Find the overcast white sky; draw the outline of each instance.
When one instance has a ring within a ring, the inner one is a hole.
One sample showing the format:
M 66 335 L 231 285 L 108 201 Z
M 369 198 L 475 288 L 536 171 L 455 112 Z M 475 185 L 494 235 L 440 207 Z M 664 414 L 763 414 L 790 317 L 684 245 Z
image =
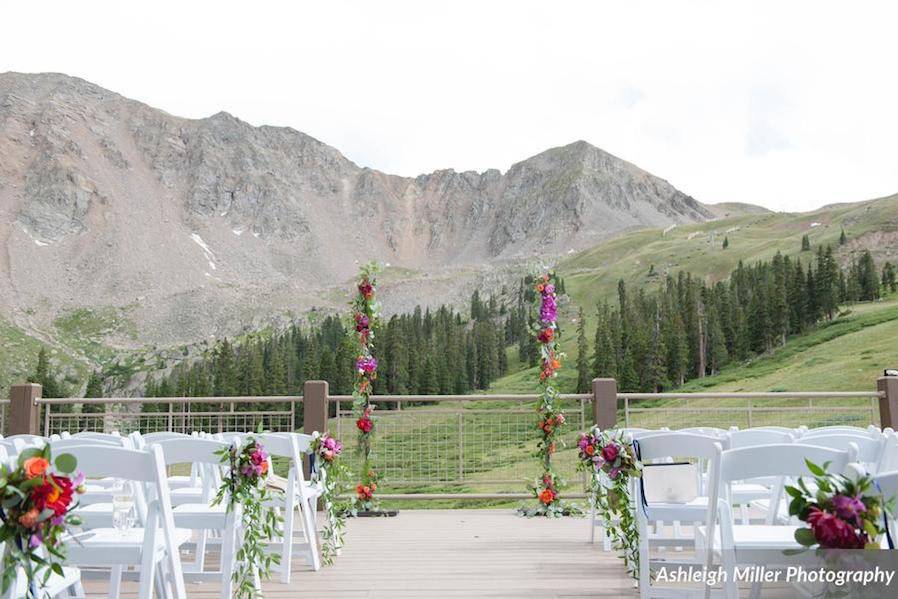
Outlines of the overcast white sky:
M 807 210 L 832 202 L 860 200 L 898 192 L 898 2 L 709 1 L 475 2 L 335 2 L 64 1 L 2 2 L 0 71 L 55 71 L 75 75 L 179 116 L 204 117 L 223 109 L 251 123 L 293 126 L 334 146 L 359 164 L 409 176 L 438 169 L 501 169 L 549 147 L 583 139 L 666 179 L 703 202 L 746 201 L 781 210 Z

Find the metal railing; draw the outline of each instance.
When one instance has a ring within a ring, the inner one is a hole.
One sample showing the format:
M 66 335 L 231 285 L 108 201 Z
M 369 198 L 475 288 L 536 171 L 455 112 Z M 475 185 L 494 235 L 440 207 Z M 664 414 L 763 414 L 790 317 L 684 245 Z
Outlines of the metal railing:
M 373 396 L 377 430 L 372 447 L 373 466 L 384 483 L 383 493 L 423 499 L 520 497 L 527 483 L 542 474 L 535 452 L 538 435 L 535 395 Z M 570 495 L 578 489 L 576 435 L 594 425 L 603 427 L 681 428 L 703 426 L 748 428 L 768 425 L 817 427 L 836 424 L 898 426 L 898 377 L 882 377 L 877 380 L 877 391 L 828 392 L 618 393 L 614 379 L 595 379 L 590 394 L 570 394 L 559 396 L 569 421 L 553 461 L 559 473 L 571 483 Z M 306 432 L 328 430 L 345 443 L 343 459 L 354 472 L 358 468 L 357 434 L 351 396 L 330 396 L 325 381 L 306 381 L 303 396 L 263 397 L 41 399 L 39 385 L 14 385 L 9 415 L 2 413 L 8 402 L 0 402 L 0 414 L 12 432 L 41 431 L 46 435 L 68 431 L 90 430 L 127 433 L 131 431 L 253 431 L 260 426 L 273 431 L 293 431 L 302 426 Z
M 388 486 L 406 490 L 431 491 L 435 488 L 452 493 L 461 491 L 501 493 L 526 491 L 526 482 L 541 476 L 540 463 L 533 457 L 539 435 L 535 406 L 537 395 L 464 395 L 460 396 L 373 396 L 377 431 L 372 443 L 372 465 Z M 567 394 L 560 397 L 568 422 L 561 446 L 553 459 L 556 470 L 571 483 L 578 479 L 575 469 L 577 461 L 576 442 L 577 434 L 592 424 L 592 394 Z M 359 458 L 356 451 L 357 434 L 351 396 L 332 396 L 327 398 L 333 407 L 327 428 L 345 443 L 344 458 L 353 470 L 357 469 Z
M 130 398 L 37 399 L 35 403 L 43 408 L 43 434 L 47 436 L 64 432 L 89 431 L 129 433 L 133 431 L 149 432 L 168 431 L 189 433 L 195 431 L 217 432 L 232 431 L 253 432 L 261 424 L 265 429 L 280 432 L 294 431 L 297 424 L 297 404 L 302 401 L 302 396 L 274 396 L 270 397 Z
M 838 392 L 813 392 L 629 393 L 618 393 L 619 414 L 625 427 L 655 428 L 666 427 L 673 429 L 702 426 L 727 429 L 731 427 L 748 428 L 762 426 L 806 427 L 810 428 L 835 425 L 851 425 L 863 427 L 880 424 L 879 400 L 885 395 L 878 391 Z

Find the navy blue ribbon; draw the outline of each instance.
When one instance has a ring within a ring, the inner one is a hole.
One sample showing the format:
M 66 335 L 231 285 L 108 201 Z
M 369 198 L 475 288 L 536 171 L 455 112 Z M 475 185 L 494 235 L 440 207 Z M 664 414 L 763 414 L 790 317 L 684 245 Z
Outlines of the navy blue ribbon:
M 890 532 L 887 509 L 883 508 L 883 521 L 886 537 L 888 548 L 890 550 L 894 550 L 895 548 L 894 542 Z M 880 495 L 883 493 L 881 488 L 877 481 L 874 480 L 873 482 Z
M 642 509 L 647 519 L 648 519 L 647 504 L 644 483 L 644 476 L 640 476 L 639 479 L 640 490 Z M 640 446 L 637 440 L 633 439 L 632 444 L 637 461 L 642 463 Z

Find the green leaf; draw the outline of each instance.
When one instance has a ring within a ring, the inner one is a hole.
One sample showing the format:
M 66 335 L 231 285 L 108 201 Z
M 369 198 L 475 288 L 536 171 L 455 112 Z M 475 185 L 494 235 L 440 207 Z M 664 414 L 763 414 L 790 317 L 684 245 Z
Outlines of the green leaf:
M 19 454 L 17 462 L 19 466 L 23 465 L 25 461 L 33 457 L 37 457 L 42 456 L 43 452 L 41 448 L 30 447 L 25 449 Z
M 58 472 L 65 474 L 71 474 L 77 469 L 77 459 L 71 454 L 64 453 L 57 456 L 54 463 Z
M 806 466 L 810 472 L 816 476 L 820 476 L 821 477 L 825 475 L 825 471 L 819 466 L 807 459 L 805 459 Z
M 808 528 L 800 528 L 795 531 L 794 537 L 796 541 L 802 546 L 809 547 L 817 544 L 816 538 L 815 538 L 812 530 Z

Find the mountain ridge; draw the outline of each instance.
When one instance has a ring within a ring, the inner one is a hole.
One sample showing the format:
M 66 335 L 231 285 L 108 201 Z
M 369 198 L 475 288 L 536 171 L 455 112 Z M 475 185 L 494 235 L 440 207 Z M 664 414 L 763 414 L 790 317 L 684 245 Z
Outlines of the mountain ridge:
M 223 111 L 201 119 L 184 119 L 80 79 L 60 74 L 0 74 L 0 293 L 0 311 L 28 330 L 82 306 L 127 309 L 142 342 L 172 344 L 220 335 L 316 307 L 342 303 L 332 292 L 353 276 L 359 262 L 377 259 L 409 273 L 386 291 L 395 310 L 459 300 L 473 284 L 498 285 L 504 268 L 548 260 L 629 229 L 705 221 L 713 216 L 707 208 L 669 183 L 582 140 L 518 161 L 505 172 L 442 169 L 408 178 L 357 165 L 335 148 L 291 127 L 255 126 Z M 128 346 L 133 341 L 124 336 L 113 341 Z

